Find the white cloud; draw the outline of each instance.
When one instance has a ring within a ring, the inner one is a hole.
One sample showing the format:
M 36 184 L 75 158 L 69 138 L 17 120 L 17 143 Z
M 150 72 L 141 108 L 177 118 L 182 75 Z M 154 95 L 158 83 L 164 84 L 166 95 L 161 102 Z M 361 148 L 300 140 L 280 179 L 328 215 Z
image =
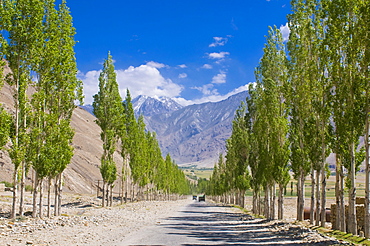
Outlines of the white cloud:
M 214 40 L 215 41 L 208 46 L 211 47 L 223 46 L 227 43 L 228 39 L 229 38 L 217 37 L 213 37 Z
M 288 41 L 290 32 L 290 30 L 287 22 L 285 25 L 281 25 L 280 28 L 280 29 L 283 39 L 284 42 Z
M 91 70 L 93 71 L 89 71 L 85 74 L 79 71 L 77 75 L 78 78 L 83 81 L 83 91 L 85 96 L 84 101 L 85 104 L 92 104 L 93 99 L 92 96 L 98 92 L 98 86 L 99 82 L 98 80 L 101 70 L 97 71 L 95 70 Z
M 146 63 L 146 65 L 151 67 L 160 69 L 161 68 L 168 67 L 168 66 L 162 63 L 154 62 L 155 61 L 150 61 Z
M 217 89 L 213 89 L 214 85 L 212 84 L 208 84 L 204 85 L 200 87 L 193 87 L 190 89 L 195 89 L 200 91 L 204 95 L 218 95 L 218 93 Z
M 178 78 L 182 79 L 187 77 L 187 74 L 186 73 L 182 73 L 180 74 L 179 74 Z
M 180 64 L 182 65 L 178 65 L 178 67 L 182 68 L 186 68 L 188 67 L 184 64 Z
M 220 73 L 216 75 L 212 78 L 212 83 L 215 84 L 221 84 L 226 83 L 226 72 L 224 71 L 220 71 Z
M 226 57 L 226 56 L 230 54 L 229 52 L 224 52 L 216 53 L 218 52 L 215 52 L 208 54 L 208 57 L 211 59 L 222 59 Z
M 206 69 L 212 69 L 213 68 L 212 65 L 208 64 L 204 64 L 201 68 Z
M 249 85 L 250 83 L 247 84 L 239 87 L 228 93 L 224 95 L 220 95 L 217 91 L 216 89 L 210 90 L 210 88 L 214 85 L 210 84 L 208 86 L 208 91 L 206 86 L 194 88 L 192 89 L 202 89 L 206 92 L 211 92 L 209 94 L 205 94 L 202 98 L 194 100 L 187 100 L 183 98 L 179 97 L 171 98 L 180 104 L 184 106 L 195 104 L 199 104 L 209 102 L 216 102 L 224 100 L 231 96 L 241 92 L 243 91 L 247 91 L 249 89 Z M 211 91 L 214 91 L 212 95 Z
M 126 95 L 126 89 L 129 88 L 132 98 L 134 98 L 139 95 L 145 95 L 153 97 L 158 97 L 165 96 L 170 98 L 179 96 L 183 88 L 179 85 L 172 82 L 172 80 L 164 78 L 159 71 L 157 67 L 152 66 L 158 63 L 153 62 L 148 65 L 143 65 L 136 67 L 131 66 L 125 70 L 116 70 L 117 80 L 122 98 L 124 99 Z M 84 83 L 85 104 L 91 104 L 93 100 L 92 96 L 98 92 L 98 79 L 100 71 L 90 71 L 85 74 L 79 72 L 79 77 Z

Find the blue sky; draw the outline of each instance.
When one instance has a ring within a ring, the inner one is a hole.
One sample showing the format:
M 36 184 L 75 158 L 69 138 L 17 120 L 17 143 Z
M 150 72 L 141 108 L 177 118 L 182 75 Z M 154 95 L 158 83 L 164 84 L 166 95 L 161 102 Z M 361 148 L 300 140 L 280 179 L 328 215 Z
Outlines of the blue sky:
M 102 1 L 90 0 L 69 0 L 68 5 L 71 10 L 77 34 L 75 38 L 78 42 L 75 47 L 80 79 L 84 81 L 85 104 L 92 104 L 92 96 L 98 92 L 98 77 L 104 60 L 109 50 L 113 57 L 122 98 L 128 87 L 133 97 L 144 95 L 155 97 L 167 96 L 176 100 L 183 105 L 222 100 L 231 95 L 247 89 L 247 84 L 254 81 L 254 71 L 263 53 L 262 51 L 269 26 L 275 25 L 283 30 L 287 35 L 286 16 L 290 11 L 289 0 L 188 0 L 184 1 L 172 0 L 145 0 L 137 1 L 115 0 Z

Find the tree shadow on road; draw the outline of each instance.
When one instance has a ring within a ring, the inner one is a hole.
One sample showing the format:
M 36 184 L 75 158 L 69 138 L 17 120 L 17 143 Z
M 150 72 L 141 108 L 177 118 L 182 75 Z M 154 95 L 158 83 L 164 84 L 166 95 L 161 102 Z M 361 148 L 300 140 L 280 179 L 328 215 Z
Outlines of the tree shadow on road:
M 297 226 L 285 226 L 288 224 L 283 222 L 268 223 L 269 221 L 261 219 L 254 219 L 251 215 L 234 212 L 224 212 L 219 209 L 221 205 L 206 203 L 193 203 L 183 210 L 178 217 L 172 217 L 168 218 L 169 223 L 165 223 L 161 225 L 174 230 L 169 234 L 185 236 L 195 238 L 203 243 L 198 245 L 286 245 L 290 246 L 301 245 L 338 245 L 337 241 L 328 240 L 324 241 L 317 241 L 313 240 L 309 241 L 303 239 L 313 233 L 309 229 Z M 185 242 L 184 246 L 198 244 L 186 244 Z

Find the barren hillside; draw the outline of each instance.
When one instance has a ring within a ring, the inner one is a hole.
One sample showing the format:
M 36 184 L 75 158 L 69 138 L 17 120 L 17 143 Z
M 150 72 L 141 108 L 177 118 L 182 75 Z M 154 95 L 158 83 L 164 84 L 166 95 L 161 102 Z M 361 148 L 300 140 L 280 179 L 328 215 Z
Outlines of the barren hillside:
M 95 193 L 97 183 L 101 178 L 99 169 L 100 163 L 100 157 L 103 151 L 102 146 L 102 142 L 100 139 L 100 128 L 95 122 L 95 117 L 80 107 L 77 107 L 74 111 L 71 124 L 75 131 L 75 135 L 73 141 L 74 151 L 74 155 L 71 162 L 64 172 L 65 185 L 63 190 L 68 192 L 85 193 Z M 6 181 L 11 182 L 11 180 L 13 169 L 13 165 L 6 151 L 1 151 L 0 159 L 0 181 Z M 0 103 L 10 112 L 14 112 L 13 101 L 13 95 L 11 87 L 6 82 L 0 92 Z M 117 151 L 115 154 L 115 159 L 119 170 L 121 171 L 122 159 Z M 28 183 L 32 182 L 30 177 L 33 175 L 32 170 L 28 175 Z M 5 72 L 10 72 L 7 68 Z

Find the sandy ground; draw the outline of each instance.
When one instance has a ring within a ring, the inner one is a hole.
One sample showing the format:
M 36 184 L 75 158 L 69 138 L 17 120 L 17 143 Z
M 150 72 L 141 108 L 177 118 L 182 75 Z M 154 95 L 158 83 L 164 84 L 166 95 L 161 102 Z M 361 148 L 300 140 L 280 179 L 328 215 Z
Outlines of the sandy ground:
M 189 203 L 189 198 L 176 201 L 145 201 L 125 204 L 121 206 L 118 201 L 112 208 L 100 208 L 100 200 L 93 196 L 83 195 L 64 194 L 62 212 L 62 216 L 49 218 L 37 219 L 27 217 L 19 218 L 13 222 L 5 217 L 10 210 L 11 192 L 0 193 L 0 245 L 118 245 L 123 238 L 131 234 L 136 232 L 146 226 L 151 226 L 157 224 L 174 212 L 180 207 Z M 295 215 L 295 199 L 287 197 L 285 205 L 285 215 L 288 222 L 294 221 Z M 30 211 L 31 201 L 31 197 L 29 193 L 26 200 L 27 207 L 26 211 Z M 247 199 L 247 210 L 251 205 L 251 200 Z

